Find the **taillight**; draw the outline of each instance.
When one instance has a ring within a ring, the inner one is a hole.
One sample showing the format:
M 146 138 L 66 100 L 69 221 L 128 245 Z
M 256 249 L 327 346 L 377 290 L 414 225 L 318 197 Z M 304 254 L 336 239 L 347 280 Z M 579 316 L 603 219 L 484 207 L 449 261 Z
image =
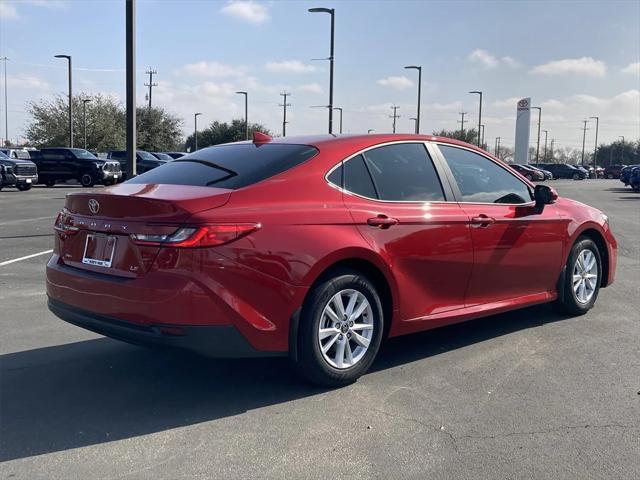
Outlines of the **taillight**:
M 60 233 L 73 234 L 77 232 L 79 228 L 73 225 L 73 219 L 64 211 L 59 212 L 56 218 L 54 225 L 54 230 Z
M 210 247 L 220 245 L 231 242 L 260 228 L 260 224 L 254 223 L 243 223 L 241 224 L 225 224 L 209 225 L 197 227 L 181 227 L 171 234 L 131 234 L 131 237 L 134 242 L 141 245 L 169 246 L 177 248 L 187 248 Z

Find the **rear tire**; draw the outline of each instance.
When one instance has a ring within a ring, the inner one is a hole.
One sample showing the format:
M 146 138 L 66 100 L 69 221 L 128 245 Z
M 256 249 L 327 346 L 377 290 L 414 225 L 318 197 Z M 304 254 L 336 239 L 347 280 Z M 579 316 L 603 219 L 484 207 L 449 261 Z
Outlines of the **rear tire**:
M 564 291 L 558 292 L 561 299 L 556 302 L 556 307 L 563 313 L 574 315 L 582 315 L 592 308 L 598 296 L 602 277 L 602 263 L 600 253 L 595 243 L 590 238 L 582 236 L 574 244 L 569 255 L 566 266 L 566 272 L 563 284 L 558 287 Z
M 577 174 L 573 174 L 573 180 L 580 180 L 580 178 L 581 178 L 579 174 L 575 173 Z
M 328 387 L 340 387 L 353 383 L 369 369 L 376 356 L 382 339 L 384 328 L 383 310 L 379 296 L 374 286 L 367 277 L 357 271 L 348 269 L 340 269 L 316 285 L 310 292 L 303 307 L 299 327 L 297 360 L 292 363 L 298 375 L 311 382 Z M 342 301 L 342 309 L 338 303 Z
M 54 186 L 55 186 L 56 183 L 55 180 L 47 180 L 44 182 L 45 186 L 50 188 Z
M 614 175 L 610 173 L 607 175 L 607 179 L 614 179 Z
M 82 174 L 79 180 L 82 186 L 86 188 L 93 187 L 95 183 L 92 175 L 88 173 Z

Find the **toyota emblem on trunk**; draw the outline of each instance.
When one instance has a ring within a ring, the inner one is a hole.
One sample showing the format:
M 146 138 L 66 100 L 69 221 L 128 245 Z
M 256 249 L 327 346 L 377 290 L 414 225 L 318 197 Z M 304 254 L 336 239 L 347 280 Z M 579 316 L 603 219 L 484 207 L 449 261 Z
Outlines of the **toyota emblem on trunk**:
M 98 201 L 94 199 L 90 199 L 88 203 L 89 210 L 90 210 L 92 214 L 97 214 L 99 210 L 100 206 L 99 202 Z

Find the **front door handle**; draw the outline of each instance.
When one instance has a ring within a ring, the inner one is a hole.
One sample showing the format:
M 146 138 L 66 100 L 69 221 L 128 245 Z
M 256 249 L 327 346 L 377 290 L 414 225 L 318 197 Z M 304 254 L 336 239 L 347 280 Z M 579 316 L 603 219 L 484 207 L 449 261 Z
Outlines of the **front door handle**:
M 386 229 L 390 227 L 399 223 L 399 220 L 396 218 L 389 217 L 383 214 L 379 214 L 378 216 L 371 218 L 367 219 L 367 224 L 370 226 L 377 227 L 382 229 Z
M 495 223 L 495 218 L 491 217 L 490 217 L 484 214 L 480 214 L 479 216 L 473 217 L 471 218 L 471 222 L 470 222 L 472 227 L 481 228 L 485 228 Z

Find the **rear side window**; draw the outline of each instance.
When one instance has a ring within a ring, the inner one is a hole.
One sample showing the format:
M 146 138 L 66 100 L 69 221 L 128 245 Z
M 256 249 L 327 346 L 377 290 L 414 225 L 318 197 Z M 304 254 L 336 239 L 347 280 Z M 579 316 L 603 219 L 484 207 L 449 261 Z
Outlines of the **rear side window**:
M 527 185 L 503 168 L 487 158 L 472 151 L 450 146 L 439 145 L 440 150 L 444 156 L 451 170 L 462 195 L 462 201 L 470 203 L 497 203 L 518 204 L 530 202 L 532 198 L 531 193 Z
M 337 168 L 329 175 L 328 180 L 332 183 L 343 188 L 352 193 L 365 197 L 374 199 L 378 198 L 373 182 L 365 164 L 362 154 L 350 159 Z
M 238 189 L 261 181 L 290 169 L 314 157 L 319 152 L 316 148 L 304 145 L 270 144 L 236 144 L 209 147 L 160 166 L 126 182 L 136 184 L 147 183 L 199 186 L 207 186 L 230 189 Z

